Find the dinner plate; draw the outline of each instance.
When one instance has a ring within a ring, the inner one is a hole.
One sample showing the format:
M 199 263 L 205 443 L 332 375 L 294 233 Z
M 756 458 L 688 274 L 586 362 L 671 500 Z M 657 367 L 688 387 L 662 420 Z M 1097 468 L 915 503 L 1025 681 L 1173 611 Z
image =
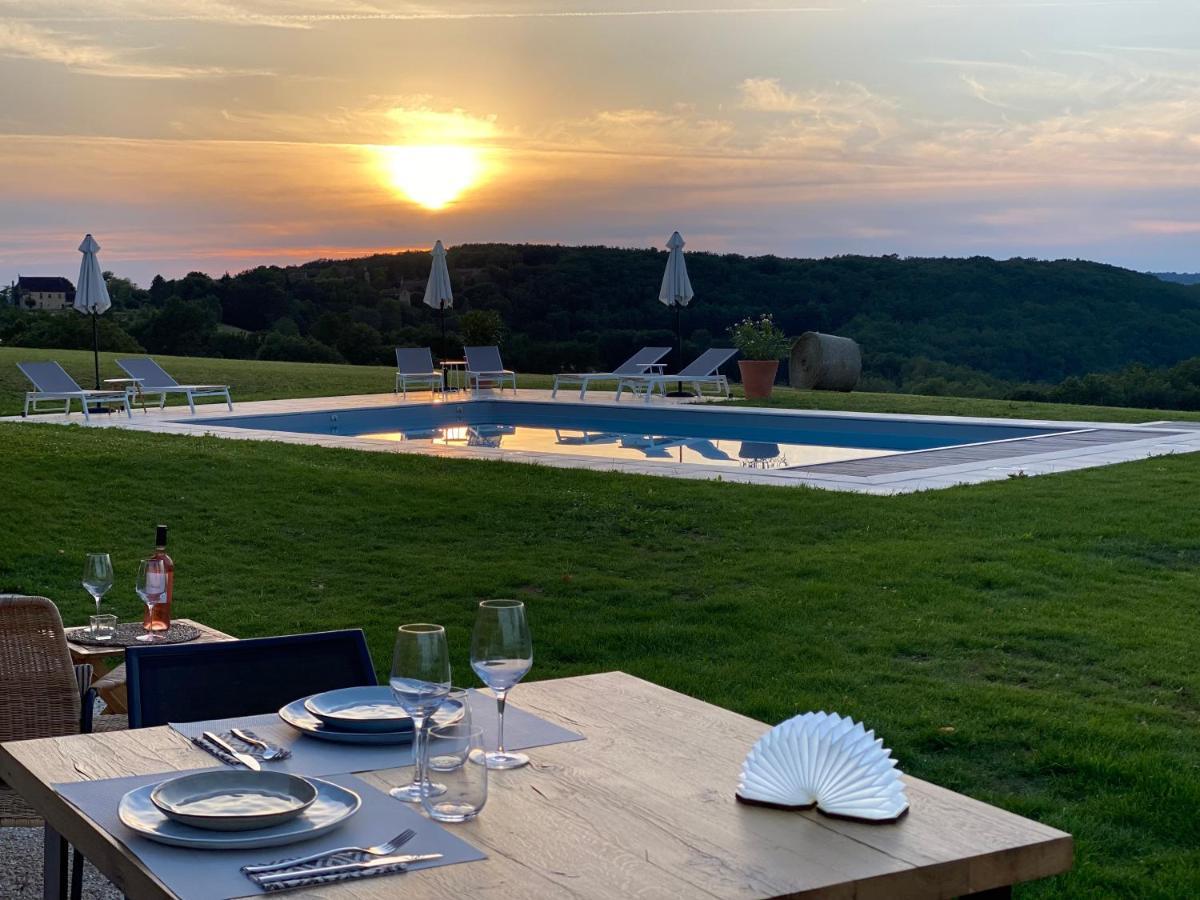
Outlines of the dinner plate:
M 333 783 L 314 778 L 308 780 L 316 790 L 316 799 L 302 814 L 286 822 L 268 828 L 236 832 L 203 830 L 170 819 L 155 806 L 149 797 L 158 784 L 148 784 L 126 794 L 119 804 L 119 818 L 124 825 L 140 835 L 159 843 L 186 848 L 211 850 L 264 848 L 285 845 L 310 839 L 340 826 L 358 811 L 362 799 L 354 792 Z
M 244 831 L 271 827 L 297 817 L 313 804 L 317 795 L 316 788 L 304 778 L 281 772 L 228 769 L 188 774 L 162 782 L 149 794 L 153 805 L 171 819 L 193 827 L 218 831 Z
M 411 721 L 404 709 L 397 704 L 390 689 L 385 686 L 361 686 L 329 691 L 308 697 L 303 704 L 307 711 L 327 725 L 346 731 L 371 732 L 398 732 L 404 722 L 411 731 Z
M 278 714 L 282 720 L 309 737 L 335 742 L 374 745 L 385 745 L 411 743 L 413 736 L 411 719 L 402 720 L 400 730 L 385 732 L 346 731 L 324 723 L 305 708 L 304 701 L 308 698 L 301 698 L 280 709 Z M 458 720 L 462 714 L 461 706 L 456 701 L 447 701 L 432 718 L 432 724 L 445 725 Z M 385 686 L 382 690 L 391 690 Z

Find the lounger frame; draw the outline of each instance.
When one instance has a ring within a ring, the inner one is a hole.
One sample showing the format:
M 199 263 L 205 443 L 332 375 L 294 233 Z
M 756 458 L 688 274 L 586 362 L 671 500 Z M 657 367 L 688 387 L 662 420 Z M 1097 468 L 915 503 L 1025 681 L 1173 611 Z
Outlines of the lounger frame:
M 126 393 L 131 396 L 140 394 L 142 398 L 157 394 L 160 398 L 159 408 L 164 409 L 168 393 L 180 393 L 185 395 L 191 414 L 196 414 L 195 400 L 199 398 L 214 397 L 224 399 L 230 412 L 234 411 L 228 385 L 181 385 L 150 357 L 116 359 L 118 366 L 139 383 L 126 388 Z M 150 379 L 127 364 L 142 364 L 148 363 L 157 370 L 153 377 L 166 379 L 162 383 L 152 384 L 148 383 Z
M 131 411 L 128 392 L 122 391 L 98 390 L 88 390 L 80 388 L 56 360 L 51 363 L 58 371 L 54 373 L 63 381 L 63 387 L 71 386 L 75 389 L 57 390 L 40 390 L 39 379 L 35 373 L 47 367 L 41 363 L 17 363 L 18 367 L 37 389 L 26 392 L 22 417 L 50 411 L 38 408 L 38 404 L 48 402 L 54 403 L 63 402 L 64 408 L 52 410 L 66 415 L 70 414 L 72 401 L 79 400 L 85 422 L 90 422 L 89 403 L 120 403 L 127 415 L 131 417 Z
M 431 348 L 406 348 L 396 347 L 397 367 L 394 393 L 401 393 L 403 398 L 407 398 L 407 390 L 410 385 L 427 387 L 432 394 L 435 390 L 445 394 L 445 383 L 443 370 L 433 368 Z M 423 351 L 428 357 L 428 371 L 422 371 L 421 367 L 425 364 L 424 356 L 418 361 L 413 355 L 414 350 L 417 354 Z M 408 364 L 421 363 L 410 370 L 406 363 L 406 357 Z
M 619 382 L 622 376 L 629 375 L 662 374 L 665 364 L 658 361 L 670 351 L 670 347 L 645 347 L 611 372 L 561 373 L 555 376 L 552 392 L 552 399 L 556 399 L 559 388 L 578 384 L 580 388 L 580 400 L 586 399 L 586 392 L 593 381 Z
M 484 347 L 464 347 L 467 364 L 466 374 L 469 390 L 480 391 L 484 386 L 497 388 L 502 392 L 506 383 L 510 385 L 514 395 L 517 393 L 516 375 L 514 371 L 503 368 L 499 353 L 498 347 L 494 346 Z

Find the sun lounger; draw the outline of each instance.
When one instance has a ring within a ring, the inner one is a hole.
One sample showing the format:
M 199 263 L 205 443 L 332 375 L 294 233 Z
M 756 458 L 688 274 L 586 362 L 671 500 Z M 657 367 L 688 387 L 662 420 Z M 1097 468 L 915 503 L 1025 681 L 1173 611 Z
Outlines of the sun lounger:
M 517 389 L 515 373 L 503 367 L 498 347 L 494 346 L 464 347 L 468 385 L 473 390 L 478 390 L 485 385 L 496 387 L 502 391 L 506 382 L 510 382 L 514 395 Z
M 714 348 L 704 352 L 693 362 L 678 373 L 673 375 L 659 374 L 627 375 L 622 377 L 618 383 L 616 399 L 620 401 L 623 390 L 628 390 L 636 396 L 641 395 L 647 403 L 656 389 L 666 396 L 666 385 L 677 382 L 691 385 L 698 395 L 704 396 L 703 388 L 707 385 L 713 386 L 728 399 L 730 394 L 727 378 L 719 373 L 718 369 L 738 352 L 734 349 L 724 348 Z
M 131 415 L 128 397 L 125 391 L 98 390 L 85 390 L 78 385 L 57 361 L 16 363 L 18 367 L 33 384 L 36 390 L 26 392 L 23 416 L 39 412 L 37 403 L 48 401 L 64 401 L 63 414 L 69 415 L 72 400 L 79 400 L 85 421 L 89 421 L 89 403 L 120 402 L 127 414 Z
M 623 375 L 643 375 L 657 368 L 661 372 L 662 364 L 658 361 L 669 352 L 670 347 L 644 347 L 611 372 L 589 373 L 561 373 L 555 376 L 552 393 L 552 398 L 556 397 L 560 386 L 571 384 L 580 384 L 580 400 L 585 399 L 587 389 L 592 381 L 619 381 Z
M 431 393 L 436 390 L 444 392 L 444 376 L 442 371 L 434 367 L 430 347 L 410 348 L 395 347 L 397 365 L 395 393 L 401 393 L 406 398 L 408 385 L 427 386 Z
M 127 373 L 130 377 L 139 381 L 138 389 L 143 396 L 154 394 L 160 395 L 160 409 L 165 405 L 167 393 L 181 393 L 185 395 L 191 412 L 195 413 L 195 399 L 205 397 L 223 397 L 232 412 L 233 406 L 227 385 L 181 385 L 150 357 L 117 359 L 117 365 Z

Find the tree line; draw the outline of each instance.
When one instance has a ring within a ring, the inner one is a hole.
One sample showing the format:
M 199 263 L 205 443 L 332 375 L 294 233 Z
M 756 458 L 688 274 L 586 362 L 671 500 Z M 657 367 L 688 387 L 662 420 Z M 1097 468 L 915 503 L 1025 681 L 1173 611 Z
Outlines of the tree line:
M 1139 391 L 1171 405 L 1186 404 L 1192 369 L 1177 365 L 1200 353 L 1200 288 L 1083 260 L 839 256 L 820 260 L 698 253 L 686 257 L 697 299 L 682 313 L 685 358 L 728 341 L 728 327 L 743 318 L 769 311 L 789 335 L 811 330 L 847 335 L 859 341 L 864 350 L 864 389 L 986 396 L 1031 395 L 1120 397 Z M 194 272 L 178 279 L 157 278 L 145 289 L 110 274 L 108 280 L 115 309 L 101 321 L 105 349 L 222 357 L 389 364 L 395 345 L 430 345 L 439 355 L 459 355 L 463 340 L 493 335 L 498 324 L 506 363 L 520 371 L 604 370 L 618 363 L 640 345 L 674 343 L 672 312 L 656 300 L 666 256 L 665 251 L 546 245 L 472 244 L 451 248 L 447 256 L 456 300 L 444 323 L 420 300 L 430 262 L 428 253 L 383 254 L 350 260 L 319 260 L 294 267 L 265 266 L 218 278 Z M 0 315 L 0 341 L 25 346 L 91 346 L 84 317 L 6 309 Z

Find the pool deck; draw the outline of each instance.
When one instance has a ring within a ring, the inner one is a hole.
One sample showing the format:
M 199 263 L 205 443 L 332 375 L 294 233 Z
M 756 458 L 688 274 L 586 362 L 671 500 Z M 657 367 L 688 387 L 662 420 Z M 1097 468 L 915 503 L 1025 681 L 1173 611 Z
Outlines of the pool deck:
M 454 459 L 493 460 L 615 472 L 778 486 L 802 486 L 877 495 L 894 495 L 1012 478 L 1065 472 L 1200 450 L 1200 423 L 1162 421 L 1134 425 L 949 416 L 926 416 L 772 409 L 771 414 L 902 420 L 959 424 L 1020 425 L 1055 430 L 1056 434 L 921 451 L 902 452 L 879 457 L 777 469 L 739 469 L 691 464 L 677 466 L 593 457 L 560 455 L 482 447 L 422 446 L 345 436 L 285 433 L 205 424 L 205 420 L 233 416 L 323 411 L 429 403 L 429 393 L 410 393 L 407 401 L 391 393 L 235 403 L 232 415 L 223 403 L 208 402 L 198 406 L 194 417 L 183 407 L 134 409 L 131 420 L 120 413 L 93 415 L 90 426 L 169 434 L 204 435 L 243 440 L 262 440 L 389 453 L 409 453 Z M 70 415 L 52 414 L 6 417 L 0 421 L 83 425 L 79 412 Z M 515 399 L 506 393 L 505 402 L 551 402 L 550 391 L 523 389 Z M 585 405 L 630 407 L 630 401 L 615 405 L 607 392 L 590 396 Z M 754 416 L 769 412 L 758 408 L 721 405 L 721 411 Z M 578 394 L 569 391 L 553 402 L 579 404 Z M 654 406 L 692 402 L 655 399 Z M 442 402 L 455 403 L 472 398 L 459 395 Z M 480 398 L 496 399 L 494 392 L 484 391 Z

